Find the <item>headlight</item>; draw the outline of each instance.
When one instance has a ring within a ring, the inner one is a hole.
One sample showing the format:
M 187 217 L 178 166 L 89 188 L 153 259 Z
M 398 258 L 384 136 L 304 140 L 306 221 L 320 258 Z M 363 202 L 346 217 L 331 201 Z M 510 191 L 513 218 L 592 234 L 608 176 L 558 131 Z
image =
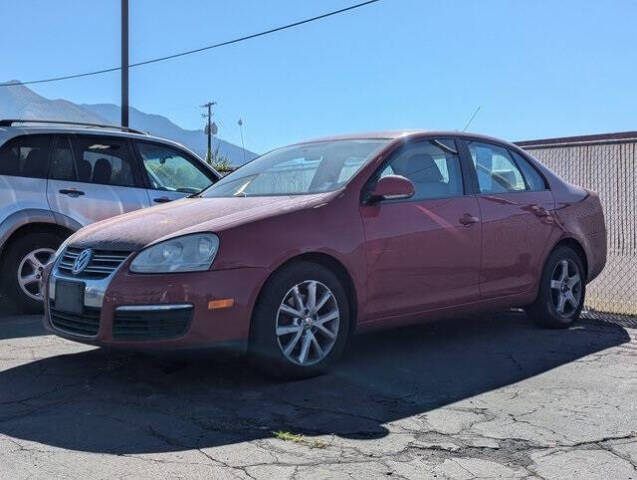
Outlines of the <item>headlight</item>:
M 216 234 L 195 234 L 179 237 L 162 242 L 142 250 L 134 259 L 129 267 L 131 271 L 137 273 L 158 273 L 204 271 L 209 269 L 217 253 L 219 245 L 219 239 Z

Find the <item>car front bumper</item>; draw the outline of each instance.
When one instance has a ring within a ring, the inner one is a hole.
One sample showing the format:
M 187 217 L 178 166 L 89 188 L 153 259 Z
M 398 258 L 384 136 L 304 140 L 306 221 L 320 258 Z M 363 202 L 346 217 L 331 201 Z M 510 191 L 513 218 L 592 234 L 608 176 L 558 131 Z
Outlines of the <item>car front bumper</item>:
M 193 349 L 222 347 L 245 348 L 249 335 L 252 310 L 261 286 L 267 277 L 267 270 L 262 268 L 241 268 L 225 270 L 166 274 L 129 274 L 126 261 L 120 269 L 105 279 L 93 280 L 76 278 L 53 267 L 46 274 L 44 284 L 45 311 L 44 320 L 45 328 L 58 336 L 88 344 L 136 350 L 154 350 Z M 60 281 L 82 283 L 84 292 L 81 312 L 70 313 L 56 308 L 56 287 Z

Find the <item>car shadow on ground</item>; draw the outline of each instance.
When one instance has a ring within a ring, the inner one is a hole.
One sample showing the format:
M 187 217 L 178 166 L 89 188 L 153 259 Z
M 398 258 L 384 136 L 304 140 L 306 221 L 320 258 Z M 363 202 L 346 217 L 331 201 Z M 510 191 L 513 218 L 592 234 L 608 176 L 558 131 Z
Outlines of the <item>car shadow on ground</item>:
M 47 334 L 42 325 L 42 315 L 4 315 L 0 317 L 0 341 L 16 338 L 34 337 Z
M 5 297 L 0 294 L 0 341 L 15 338 L 34 337 L 48 333 L 43 329 L 41 322 L 42 315 L 20 315 L 16 306 Z
M 17 314 L 18 312 L 16 307 L 13 302 L 10 301 L 4 294 L 0 294 L 0 322 L 5 317 Z
M 494 316 L 445 321 L 358 336 L 353 341 L 333 374 L 296 382 L 279 382 L 264 377 L 250 368 L 244 359 L 199 357 L 184 361 L 134 354 L 112 353 L 99 349 L 49 357 L 0 371 L 0 433 L 16 438 L 79 451 L 119 454 L 133 454 L 190 450 L 271 437 L 272 432 L 282 430 L 304 435 L 333 434 L 343 437 L 372 439 L 387 436 L 386 423 L 428 412 L 436 408 L 520 381 L 591 354 L 630 341 L 629 335 L 621 326 L 597 321 L 583 321 L 575 327 L 561 331 L 537 329 L 523 314 L 508 313 Z

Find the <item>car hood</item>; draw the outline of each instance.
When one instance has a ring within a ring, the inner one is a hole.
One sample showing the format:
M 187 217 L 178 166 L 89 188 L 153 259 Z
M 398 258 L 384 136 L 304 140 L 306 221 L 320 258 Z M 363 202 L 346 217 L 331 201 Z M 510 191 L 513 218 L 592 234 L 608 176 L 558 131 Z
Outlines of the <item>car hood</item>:
M 290 196 L 211 198 L 187 198 L 150 208 L 135 211 L 92 224 L 76 232 L 69 240 L 69 244 L 82 248 L 88 247 L 101 249 L 135 251 L 158 241 L 177 236 L 204 231 L 219 232 L 249 222 L 283 214 L 305 208 L 310 208 L 326 202 L 335 192 L 319 194 Z

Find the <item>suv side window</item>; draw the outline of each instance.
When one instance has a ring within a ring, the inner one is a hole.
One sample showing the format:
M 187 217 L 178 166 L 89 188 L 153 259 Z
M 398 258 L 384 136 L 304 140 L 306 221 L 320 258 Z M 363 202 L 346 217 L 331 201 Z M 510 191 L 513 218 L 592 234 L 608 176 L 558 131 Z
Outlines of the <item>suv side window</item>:
M 458 196 L 463 195 L 463 183 L 459 157 L 455 152 L 455 142 L 451 140 L 426 140 L 406 145 L 399 150 L 381 172 L 380 177 L 393 174 L 402 175 L 413 182 L 415 190 L 413 200 L 431 199 Z M 449 148 L 441 148 L 441 144 Z
M 50 143 L 51 137 L 47 135 L 25 135 L 9 140 L 0 150 L 0 175 L 5 175 L 35 178 L 46 178 L 47 174 Z
M 184 154 L 167 146 L 138 141 L 137 145 L 152 189 L 189 193 L 196 193 L 206 188 L 212 184 L 213 180 L 189 158 Z
M 524 191 L 527 190 L 523 176 L 506 149 L 496 145 L 478 142 L 469 142 L 468 147 L 476 170 L 480 192 L 483 193 L 500 193 Z
M 548 188 L 544 179 L 536 169 L 536 168 L 529 163 L 523 156 L 514 151 L 510 151 L 510 152 L 521 171 L 525 179 L 529 190 L 534 191 L 542 191 Z
M 77 180 L 81 182 L 119 186 L 136 186 L 133 163 L 126 140 L 114 137 L 84 136 L 77 136 L 73 141 L 76 163 Z
M 49 172 L 49 178 L 57 180 L 63 180 L 72 181 L 76 179 L 75 167 L 70 140 L 66 137 L 58 137 L 55 142 L 51 159 L 51 166 Z

